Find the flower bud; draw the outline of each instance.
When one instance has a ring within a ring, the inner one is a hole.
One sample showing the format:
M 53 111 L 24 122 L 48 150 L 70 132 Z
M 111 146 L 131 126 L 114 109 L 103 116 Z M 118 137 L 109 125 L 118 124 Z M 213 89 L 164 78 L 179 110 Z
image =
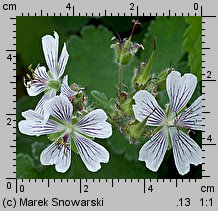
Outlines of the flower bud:
M 137 52 L 139 48 L 143 49 L 144 51 L 144 47 L 141 45 L 137 43 L 133 43 L 131 40 L 133 35 L 134 30 L 136 26 L 141 24 L 137 21 L 133 20 L 133 27 L 130 35 L 128 39 L 126 38 L 123 39 L 123 41 L 120 37 L 118 41 L 114 36 L 111 40 L 113 41 L 116 40 L 116 43 L 112 44 L 111 47 L 112 48 L 115 50 L 115 62 L 120 65 L 129 65 L 133 58 Z
M 141 138 L 144 132 L 146 126 L 147 118 L 145 118 L 142 122 L 134 121 L 133 123 L 129 124 L 128 128 L 127 129 L 127 133 L 129 136 L 131 141 L 134 142 Z
M 118 42 L 115 43 L 111 45 L 111 49 L 112 47 L 115 51 L 115 62 L 120 65 L 129 65 L 135 55 L 140 48 L 143 49 L 144 49 L 143 46 L 137 43 L 133 43 L 130 39 L 123 39 L 122 41 Z
M 133 78 L 133 82 L 132 80 L 133 86 L 136 90 L 140 90 L 141 88 L 145 88 L 146 86 L 146 84 L 151 77 L 150 75 L 151 69 L 154 59 L 155 51 L 153 51 L 150 58 L 149 59 L 148 63 L 146 64 L 145 62 L 141 63 L 137 69 L 135 71 L 135 76 Z
M 71 101 L 74 107 L 75 112 L 76 111 L 80 111 L 81 112 L 85 110 L 86 108 L 87 101 L 87 97 L 85 96 L 84 92 L 81 92 L 76 95 L 71 97 L 70 101 Z
M 126 53 L 122 54 L 121 55 L 120 60 L 120 64 L 124 65 L 128 65 L 132 60 L 134 55 L 132 54 L 128 51 Z
M 122 91 L 121 93 L 120 91 L 119 100 L 120 105 L 121 104 L 125 102 L 126 102 L 128 94 L 126 92 Z
M 156 43 L 156 39 L 154 36 L 152 40 L 153 42 L 153 50 L 151 55 L 147 63 L 144 62 L 139 65 L 138 69 L 135 70 L 135 75 L 132 80 L 133 86 L 136 90 L 145 89 L 147 85 L 147 83 L 151 78 L 151 70 L 152 66 L 155 56 Z
M 112 48 L 115 50 L 115 62 L 119 64 L 120 64 L 120 59 L 121 51 L 122 51 L 121 47 L 119 43 L 114 43 L 116 44 L 112 44 L 111 47 Z
M 120 105 L 120 109 L 125 115 L 126 116 L 131 116 L 133 112 L 132 107 L 132 106 L 134 102 L 131 96 L 130 98 L 129 98 L 124 102 L 121 104 Z
M 85 89 L 86 88 L 79 87 L 79 85 L 75 83 L 74 83 L 70 85 L 70 88 L 74 91 L 80 92 L 81 91 Z

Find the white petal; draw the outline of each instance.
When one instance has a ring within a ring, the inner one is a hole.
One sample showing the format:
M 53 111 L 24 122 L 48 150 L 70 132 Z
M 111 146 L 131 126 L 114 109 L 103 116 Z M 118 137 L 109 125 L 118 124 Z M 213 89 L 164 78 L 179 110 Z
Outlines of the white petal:
M 181 74 L 180 73 L 176 71 L 172 71 L 168 76 L 166 82 L 167 90 L 170 102 L 170 107 L 172 112 L 176 112 L 178 113 L 188 102 L 192 96 L 197 84 L 197 79 L 195 75 L 188 73 L 190 74 L 184 74 L 181 78 Z
M 145 124 L 152 126 L 158 126 L 162 124 L 164 117 L 165 119 L 165 114 L 161 107 L 158 104 L 156 100 L 152 95 L 152 94 L 144 90 L 141 90 L 136 93 L 133 98 L 134 99 L 136 104 L 132 106 L 134 107 L 133 108 L 134 114 L 136 119 L 141 122 L 146 118 L 148 117 L 147 123 Z
M 44 66 L 40 66 L 36 68 L 33 74 L 34 74 L 34 78 L 38 80 L 45 81 L 45 82 L 51 80 L 51 78 L 48 74 L 45 67 Z
M 44 122 L 44 118 L 41 115 L 34 111 L 28 111 L 22 114 L 26 117 L 28 118 L 25 120 L 23 120 L 18 123 L 18 127 L 21 133 L 32 136 L 38 136 L 47 134 L 56 133 L 64 130 L 64 127 L 56 122 L 52 120 L 48 120 L 45 124 Z
M 43 115 L 42 115 L 39 113 L 31 109 L 28 110 L 23 112 L 22 111 L 22 116 L 27 120 L 42 121 L 43 121 L 44 118 Z
M 176 124 L 177 124 L 177 126 L 189 129 L 197 130 L 201 130 L 202 128 L 202 96 L 201 96 L 197 98 L 192 105 L 185 110 L 179 117 Z
M 28 83 L 26 87 L 28 95 L 31 96 L 36 96 L 46 90 L 47 87 L 48 86 L 40 82 L 31 82 L 29 83 Z
M 46 102 L 51 99 L 56 95 L 56 91 L 54 90 L 50 90 L 45 93 L 37 104 L 35 110 L 39 113 L 45 117 L 44 106 L 45 102 Z
M 202 151 L 201 149 L 196 142 L 187 135 L 178 129 L 176 128 L 171 127 L 169 130 L 171 138 L 173 150 L 174 158 L 176 167 L 179 173 L 179 174 L 183 175 L 189 172 L 190 168 L 190 164 L 192 164 L 197 165 L 202 163 Z
M 88 170 L 94 172 L 98 171 L 101 167 L 100 162 L 107 163 L 109 160 L 109 154 L 107 150 L 105 148 L 89 139 L 79 134 L 75 134 L 74 138 L 75 144 L 80 155 L 82 160 L 86 166 Z
M 70 122 L 72 118 L 73 108 L 72 104 L 70 102 L 67 97 L 62 95 L 63 96 L 56 96 L 49 100 L 45 102 L 44 107 L 44 108 L 46 115 L 50 115 L 56 118 L 61 121 L 63 121 Z
M 59 37 L 57 33 L 55 31 L 54 33 L 54 37 L 50 35 L 43 36 L 42 39 L 42 45 L 45 58 L 46 62 L 51 73 L 54 79 L 58 79 L 57 65 L 58 63 L 58 51 Z
M 105 112 L 101 109 L 97 109 L 93 111 L 92 111 L 85 116 L 76 124 L 76 128 L 78 131 L 91 137 L 102 138 L 107 138 L 111 136 L 112 134 L 112 126 L 107 121 L 106 123 L 107 117 L 107 116 Z
M 66 48 L 66 44 L 64 42 L 64 45 L 59 59 L 58 64 L 58 78 L 60 78 L 63 74 L 69 57 L 69 55 Z
M 48 87 L 46 83 L 50 78 L 47 73 L 45 67 L 41 66 L 43 67 L 37 67 L 33 75 L 34 75 L 34 79 L 28 82 L 28 85 L 26 87 L 27 91 L 30 97 L 31 96 L 35 96 L 46 90 Z
M 67 171 L 69 169 L 71 162 L 71 149 L 69 137 L 67 137 L 67 140 L 60 139 L 56 141 L 55 141 L 44 150 L 42 152 L 40 156 L 40 161 L 42 164 L 43 165 L 53 165 L 54 163 L 56 171 L 63 173 Z
M 164 156 L 167 150 L 168 142 L 168 133 L 166 128 L 164 127 L 152 137 L 149 141 L 144 144 L 140 150 L 139 155 L 139 160 L 141 161 L 145 161 L 146 167 L 151 170 L 156 172 L 159 168 L 164 158 Z
M 70 97 L 74 96 L 79 92 L 74 91 L 69 87 L 68 82 L 68 75 L 64 76 L 62 85 L 61 86 L 61 94 L 66 95 L 64 96 Z

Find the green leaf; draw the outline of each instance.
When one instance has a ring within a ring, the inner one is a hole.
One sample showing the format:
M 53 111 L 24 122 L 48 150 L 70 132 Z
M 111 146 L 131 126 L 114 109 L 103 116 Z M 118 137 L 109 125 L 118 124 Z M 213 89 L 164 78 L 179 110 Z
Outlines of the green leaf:
M 107 112 L 109 112 L 113 109 L 112 107 L 114 103 L 110 103 L 112 102 L 108 100 L 105 94 L 100 92 L 96 90 L 92 90 L 94 91 L 91 91 L 91 93 L 94 98 L 97 102 L 97 105 L 99 105 L 99 107 L 107 110 Z
M 184 35 L 185 36 L 184 45 L 184 50 L 189 53 L 188 59 L 189 65 L 191 68 L 191 73 L 195 74 L 197 77 L 199 82 L 200 81 L 202 80 L 202 71 L 201 73 L 202 66 L 201 68 L 202 62 L 202 17 L 198 16 L 194 17 L 193 16 L 191 17 L 185 17 L 186 22 L 190 25 L 189 26 Z
M 15 176 L 19 179 L 25 179 L 36 178 L 38 177 L 36 169 L 34 163 L 33 159 L 28 155 L 26 155 L 21 153 L 17 155 L 16 160 L 16 169 L 17 175 Z
M 147 62 L 150 57 L 152 50 L 153 50 L 152 37 L 156 37 L 156 50 L 155 54 L 156 54 L 154 62 L 152 66 L 152 72 L 158 73 L 162 70 L 166 69 L 166 68 L 171 66 L 176 68 L 180 60 L 184 53 L 183 48 L 183 43 L 184 39 L 183 35 L 186 29 L 187 24 L 185 22 L 183 17 L 157 17 L 156 20 L 152 21 L 150 25 L 143 41 L 143 45 L 145 49 L 141 55 L 141 59 Z
M 130 161 L 139 162 L 138 159 L 138 154 L 141 146 L 142 145 L 138 143 L 136 144 L 130 144 L 129 142 L 129 138 L 124 136 L 123 133 L 122 135 L 118 129 L 114 129 L 113 131 L 113 135 L 112 137 L 108 139 L 108 144 L 111 148 L 116 154 L 123 154 L 126 158 L 126 159 Z
M 93 26 L 87 26 L 82 29 L 81 33 L 81 37 L 74 35 L 67 41 L 68 50 L 70 57 L 67 68 L 68 69 L 64 72 L 69 75 L 70 84 L 74 82 L 81 85 L 89 95 L 92 90 L 98 90 L 101 92 L 105 93 L 108 98 L 111 98 L 115 96 L 117 91 L 115 88 L 115 84 L 117 84 L 118 66 L 113 62 L 114 58 L 114 51 L 110 48 L 111 44 L 111 39 L 113 35 L 106 27 L 100 26 L 97 28 Z M 127 67 L 123 71 L 123 83 L 130 87 L 131 82 L 131 78 L 137 61 L 135 60 Z
M 40 161 L 40 155 L 43 150 L 47 147 L 46 143 L 44 142 L 34 141 L 36 142 L 33 142 L 31 146 L 32 150 L 32 155 L 34 159 L 37 163 Z
M 108 100 L 105 94 L 100 92 L 96 90 L 92 90 L 94 91 L 91 91 L 92 96 L 101 104 L 103 105 L 107 105 L 109 101 Z

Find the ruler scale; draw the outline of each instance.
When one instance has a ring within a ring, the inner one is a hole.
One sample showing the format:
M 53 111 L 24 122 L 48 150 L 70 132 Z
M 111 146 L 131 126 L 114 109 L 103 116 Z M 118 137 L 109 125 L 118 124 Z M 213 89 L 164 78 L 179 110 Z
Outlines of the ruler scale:
M 216 190 L 218 183 L 218 173 L 216 169 L 217 151 L 216 116 L 216 92 L 217 84 L 216 61 L 218 49 L 217 40 L 217 33 L 216 0 L 209 3 L 198 1 L 184 1 L 178 4 L 173 1 L 168 0 L 163 2 L 159 5 L 154 1 L 150 2 L 132 1 L 122 3 L 114 1 L 108 2 L 104 4 L 100 1 L 94 0 L 88 4 L 85 0 L 79 1 L 63 1 L 53 5 L 52 1 L 40 1 L 28 3 L 23 0 L 11 2 L 1 2 L 1 26 L 2 30 L 1 51 L 1 57 L 3 80 L 0 88 L 4 91 L 2 99 L 6 99 L 1 107 L 1 116 L 2 114 L 1 128 L 4 139 L 1 146 L 1 164 L 2 168 L 1 173 L 1 207 L 9 209 L 15 208 L 22 211 L 25 206 L 32 209 L 60 208 L 69 209 L 75 208 L 81 210 L 89 208 L 94 209 L 98 207 L 103 210 L 116 209 L 114 210 L 122 209 L 131 210 L 137 208 L 158 210 L 157 209 L 179 210 L 184 209 L 191 210 L 195 209 L 206 210 L 218 209 L 217 195 Z M 202 148 L 203 152 L 202 179 L 16 179 L 16 172 L 16 68 L 16 16 L 202 16 L 202 81 L 203 115 Z

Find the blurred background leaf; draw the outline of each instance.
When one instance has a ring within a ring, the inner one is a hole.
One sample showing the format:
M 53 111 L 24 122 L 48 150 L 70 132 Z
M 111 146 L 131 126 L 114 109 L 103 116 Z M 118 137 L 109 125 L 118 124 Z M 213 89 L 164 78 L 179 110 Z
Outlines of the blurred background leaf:
M 184 46 L 184 50 L 188 52 L 189 53 L 188 60 L 189 65 L 191 69 L 191 72 L 197 76 L 199 82 L 200 81 L 202 80 L 202 75 L 201 71 L 202 67 L 201 68 L 202 62 L 202 34 L 201 36 L 202 30 L 202 17 L 198 16 L 199 17 L 185 17 L 186 22 L 190 25 L 189 26 L 185 32 L 184 37 L 185 35 Z
M 37 171 L 36 171 L 33 159 L 28 155 L 26 154 L 18 153 L 16 159 L 16 170 L 18 171 L 17 178 L 20 179 L 29 178 L 27 179 L 34 178 L 38 178 Z
M 55 28 L 57 28 L 61 33 L 65 33 L 67 35 L 72 33 L 76 33 L 80 31 L 79 30 L 91 20 L 91 17 L 81 17 L 77 16 L 71 17 L 66 16 L 64 17 L 52 17 L 53 20 L 55 24 Z M 64 40 L 66 40 L 65 38 Z M 63 38 L 62 39 L 63 41 Z
M 53 31 L 56 30 L 54 20 L 49 17 L 17 17 L 17 34 L 16 38 L 17 44 L 17 53 L 20 57 L 21 60 L 24 66 L 28 67 L 31 63 L 34 67 L 39 64 L 39 63 L 44 64 L 44 56 L 42 50 L 41 39 L 43 35 L 48 34 L 53 34 Z M 61 38 L 64 34 L 60 34 Z
M 157 17 L 155 20 L 151 21 L 149 28 L 148 26 L 148 31 L 145 35 L 145 37 L 143 40 L 143 44 L 145 49 L 141 55 L 141 59 L 147 62 L 150 56 L 153 49 L 152 37 L 156 37 L 156 51 L 155 60 L 152 67 L 152 72 L 158 73 L 168 67 L 173 67 L 177 69 L 178 64 L 184 53 L 183 49 L 184 33 L 186 29 L 187 25 L 185 21 L 182 17 Z
M 23 17 L 19 16 L 17 19 L 17 38 L 16 36 L 17 42 L 17 53 L 19 54 L 24 65 L 28 67 L 31 63 L 34 67 L 40 63 L 40 64 L 44 65 L 45 63 L 44 57 L 42 49 L 41 39 L 43 35 L 49 34 L 53 35 L 55 30 L 59 35 L 60 41 L 60 45 L 61 49 L 63 42 L 67 40 L 69 33 L 76 33 L 91 19 L 88 17 L 36 17 Z
M 125 35 L 126 37 L 130 35 L 130 33 L 129 33 L 132 29 L 133 23 L 132 25 L 132 20 L 138 20 L 141 24 L 141 26 L 137 27 L 136 28 L 136 34 L 140 32 L 141 32 L 142 29 L 146 29 L 147 26 L 151 19 L 152 21 L 153 17 L 147 17 L 146 20 L 147 20 L 146 22 L 144 17 L 128 16 L 114 16 L 114 17 L 107 18 L 109 17 L 102 17 L 101 20 L 104 26 L 105 24 L 109 29 L 117 34 L 124 36 Z

